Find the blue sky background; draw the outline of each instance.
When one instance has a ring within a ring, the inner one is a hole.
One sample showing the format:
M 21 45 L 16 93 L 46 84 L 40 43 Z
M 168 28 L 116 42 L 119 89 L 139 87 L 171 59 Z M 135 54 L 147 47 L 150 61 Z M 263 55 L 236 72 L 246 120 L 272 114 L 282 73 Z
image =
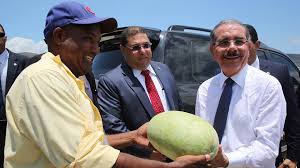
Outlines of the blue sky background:
M 178 24 L 208 28 L 213 28 L 220 20 L 225 19 L 233 18 L 252 25 L 257 29 L 260 40 L 264 42 L 271 47 L 276 48 L 286 53 L 290 53 L 300 54 L 300 13 L 299 15 L 300 0 L 276 0 L 272 1 L 260 0 L 242 1 L 238 0 L 226 1 L 200 0 L 187 0 L 183 1 L 169 0 L 100 0 L 78 0 L 87 5 L 99 16 L 115 17 L 118 21 L 119 27 L 131 25 L 136 25 L 166 29 L 171 25 Z M 60 0 L 2 0 L 0 14 L 0 22 L 5 28 L 9 39 L 20 37 L 33 40 L 33 44 L 38 43 L 43 39 L 43 30 L 45 22 L 45 18 L 48 11 L 52 6 L 62 1 Z M 14 42 L 13 46 L 18 45 Z

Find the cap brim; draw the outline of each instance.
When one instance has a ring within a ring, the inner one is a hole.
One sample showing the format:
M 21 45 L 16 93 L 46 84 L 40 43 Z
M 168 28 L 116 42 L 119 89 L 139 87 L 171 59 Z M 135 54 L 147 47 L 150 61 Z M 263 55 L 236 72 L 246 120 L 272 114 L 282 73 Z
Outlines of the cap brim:
M 116 30 L 117 26 L 117 22 L 116 19 L 112 18 L 107 18 L 101 22 L 100 23 L 101 33 L 106 33 Z
M 77 21 L 71 23 L 74 24 L 95 24 L 99 23 L 101 31 L 101 33 L 105 33 L 113 31 L 117 28 L 117 23 L 116 19 L 112 18 L 99 18 L 95 16 L 95 17 L 84 19 Z

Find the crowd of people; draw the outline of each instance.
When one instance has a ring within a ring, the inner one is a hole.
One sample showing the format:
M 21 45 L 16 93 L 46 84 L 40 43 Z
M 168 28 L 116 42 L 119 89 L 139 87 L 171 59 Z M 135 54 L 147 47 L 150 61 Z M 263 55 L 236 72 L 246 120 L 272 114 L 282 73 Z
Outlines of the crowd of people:
M 100 77 L 97 87 L 92 72 L 92 61 L 99 51 L 100 34 L 114 31 L 117 27 L 117 20 L 113 18 L 105 18 L 97 17 L 90 7 L 74 1 L 65 1 L 52 7 L 47 14 L 44 35 L 49 52 L 29 58 L 12 52 L 4 47 L 7 39 L 4 28 L 0 23 L 0 141 L 0 165 L 8 168 L 71 167 L 161 168 L 216 167 L 295 168 L 300 160 L 300 114 L 287 66 L 258 59 L 256 52 L 260 44 L 257 33 L 254 27 L 236 20 L 223 20 L 216 25 L 211 32 L 210 50 L 215 61 L 219 64 L 221 72 L 201 84 L 198 89 L 195 110 L 195 114 L 213 125 L 218 134 L 220 143 L 216 157 L 211 158 L 209 154 L 182 156 L 173 161 L 167 158 L 152 148 L 147 138 L 147 122 L 157 114 L 173 110 L 184 111 L 174 78 L 167 65 L 152 60 L 151 43 L 144 28 L 136 26 L 128 28 L 121 33 L 120 49 L 124 59 L 120 65 Z M 287 156 L 280 155 L 280 141 L 284 134 L 287 144 Z

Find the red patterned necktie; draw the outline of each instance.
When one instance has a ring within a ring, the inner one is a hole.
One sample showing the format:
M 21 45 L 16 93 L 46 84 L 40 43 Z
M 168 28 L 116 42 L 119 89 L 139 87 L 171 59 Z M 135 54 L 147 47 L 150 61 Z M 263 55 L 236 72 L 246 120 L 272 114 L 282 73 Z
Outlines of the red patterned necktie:
M 156 88 L 153 81 L 152 80 L 149 74 L 151 72 L 148 70 L 144 70 L 140 73 L 145 76 L 145 82 L 146 86 L 150 99 L 151 102 L 154 110 L 156 113 L 157 114 L 164 111 L 164 109 L 160 98 Z

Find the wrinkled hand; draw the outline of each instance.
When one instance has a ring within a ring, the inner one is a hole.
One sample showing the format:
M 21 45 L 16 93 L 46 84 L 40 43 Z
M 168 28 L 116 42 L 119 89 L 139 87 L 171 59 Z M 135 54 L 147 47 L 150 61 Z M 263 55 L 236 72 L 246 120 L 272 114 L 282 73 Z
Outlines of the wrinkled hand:
M 148 139 L 147 138 L 147 131 L 148 123 L 146 123 L 137 129 L 137 131 L 136 136 L 134 140 L 136 144 L 140 145 L 149 149 L 153 150 L 154 151 L 150 154 L 149 159 L 153 160 L 164 161 L 166 160 L 166 157 L 154 149 L 154 147 L 150 144 Z
M 229 163 L 227 156 L 223 153 L 222 147 L 223 146 L 219 145 L 217 154 L 214 159 L 213 159 L 211 163 L 213 168 L 222 167 L 227 167 Z
M 208 155 L 187 155 L 179 157 L 173 162 L 169 163 L 170 167 L 177 168 L 206 168 L 207 163 L 209 163 L 210 159 L 210 155 L 206 154 Z
M 145 147 L 149 148 L 149 144 L 150 144 L 148 139 L 147 138 L 147 131 L 148 123 L 146 123 L 144 124 L 136 130 L 136 137 L 134 138 L 134 142 L 137 144 L 142 146 Z
M 277 168 L 296 168 L 297 164 L 297 163 L 288 159 L 283 160 L 285 161 Z

